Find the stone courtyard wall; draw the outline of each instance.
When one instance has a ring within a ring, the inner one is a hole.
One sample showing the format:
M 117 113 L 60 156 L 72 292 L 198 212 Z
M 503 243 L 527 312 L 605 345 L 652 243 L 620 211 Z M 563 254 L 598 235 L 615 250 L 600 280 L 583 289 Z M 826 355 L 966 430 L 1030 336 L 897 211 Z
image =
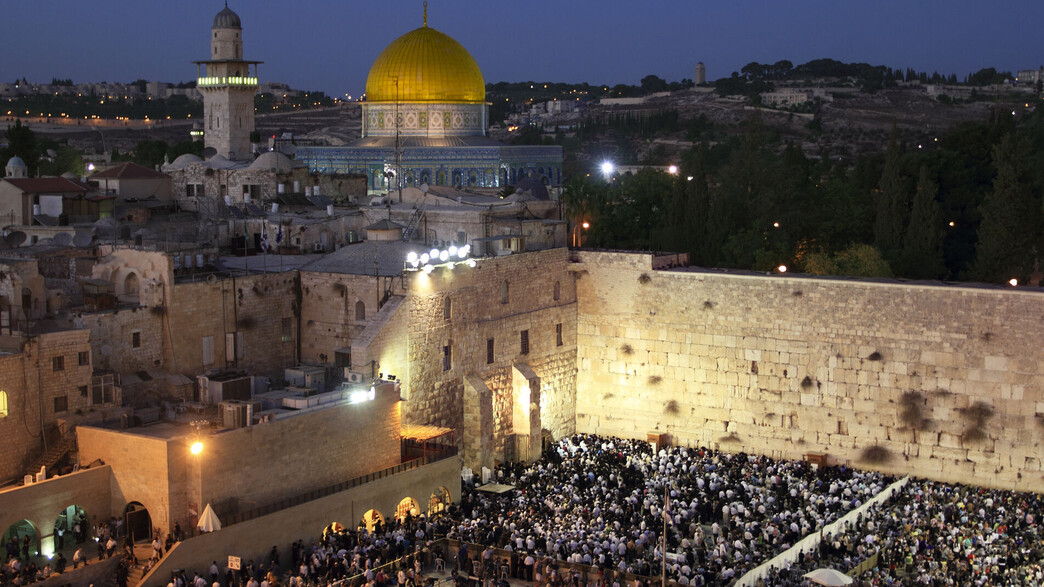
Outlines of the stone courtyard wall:
M 479 260 L 475 268 L 436 269 L 430 276 L 419 272 L 408 274 L 410 282 L 406 308 L 407 312 L 409 370 L 404 388 L 409 398 L 404 407 L 405 423 L 436 425 L 464 431 L 464 377 L 479 376 L 492 393 L 492 450 L 497 461 L 504 458 L 505 442 L 509 442 L 515 398 L 511 374 L 513 364 L 528 365 L 541 380 L 540 408 L 542 428 L 555 438 L 574 433 L 574 387 L 576 368 L 576 292 L 572 276 L 567 270 L 570 255 L 565 248 Z M 494 339 L 493 362 L 487 362 L 487 340 Z M 443 364 L 445 346 L 452 348 L 449 369 Z M 522 351 L 521 332 L 528 332 L 528 354 Z M 562 324 L 562 339 L 559 345 L 556 330 L 556 325 Z M 480 410 L 470 412 L 475 418 L 482 414 Z M 558 281 L 558 299 L 553 295 Z M 447 299 L 451 307 L 446 318 Z
M 922 285 L 851 280 L 653 270 L 651 255 L 581 252 L 571 268 L 578 281 L 576 431 L 642 438 L 654 431 L 668 434 L 671 442 L 795 458 L 823 452 L 829 461 L 950 481 L 1044 491 L 1044 466 L 1039 447 L 1044 438 L 1044 295 L 1036 290 Z

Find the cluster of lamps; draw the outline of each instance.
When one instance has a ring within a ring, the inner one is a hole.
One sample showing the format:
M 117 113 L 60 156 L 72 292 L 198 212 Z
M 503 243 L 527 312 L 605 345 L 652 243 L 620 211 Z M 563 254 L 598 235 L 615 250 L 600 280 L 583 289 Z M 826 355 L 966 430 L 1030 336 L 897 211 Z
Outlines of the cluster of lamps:
M 465 264 L 469 267 L 476 267 L 476 260 L 467 258 L 471 249 L 469 244 L 458 248 L 453 244 L 446 249 L 433 248 L 429 252 L 420 254 L 411 251 L 406 257 L 407 270 L 420 270 L 429 275 L 435 266 L 444 265 L 451 267 L 457 264 Z

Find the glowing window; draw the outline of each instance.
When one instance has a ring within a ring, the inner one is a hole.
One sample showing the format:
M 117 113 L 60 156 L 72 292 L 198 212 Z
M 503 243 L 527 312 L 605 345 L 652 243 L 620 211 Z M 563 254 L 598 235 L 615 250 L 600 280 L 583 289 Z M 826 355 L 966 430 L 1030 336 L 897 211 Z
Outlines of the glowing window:
M 6 391 L 0 391 L 0 417 L 6 417 L 8 414 L 8 399 Z

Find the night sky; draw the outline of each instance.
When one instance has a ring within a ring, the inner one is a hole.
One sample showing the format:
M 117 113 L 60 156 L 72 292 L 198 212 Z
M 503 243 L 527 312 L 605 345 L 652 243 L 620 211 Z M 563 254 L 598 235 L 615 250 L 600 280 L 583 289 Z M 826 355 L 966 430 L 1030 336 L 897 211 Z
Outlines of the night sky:
M 1044 45 L 1038 34 L 1044 15 L 1042 0 L 781 0 L 771 1 L 729 0 L 710 2 L 695 0 L 531 0 L 523 3 L 498 0 L 430 0 L 429 25 L 457 39 L 477 60 L 487 81 L 548 81 L 637 84 L 644 75 L 655 74 L 669 81 L 691 78 L 696 61 L 706 63 L 708 80 L 725 77 L 752 61 L 767 63 L 789 58 L 795 65 L 819 58 L 957 74 L 959 78 L 985 67 L 1013 71 L 1044 65 Z M 22 78 L 44 84 L 54 78 L 70 78 L 75 82 L 153 80 L 175 82 L 195 79 L 193 60 L 207 59 L 212 18 L 224 6 L 221 0 L 104 0 L 49 0 L 45 2 L 3 2 L 0 83 Z M 340 0 L 231 0 L 230 6 L 243 20 L 246 59 L 265 61 L 260 70 L 261 81 L 283 81 L 296 88 L 322 90 L 333 96 L 362 93 L 368 68 L 382 49 L 394 39 L 422 24 L 422 0 L 380 0 L 367 2 Z

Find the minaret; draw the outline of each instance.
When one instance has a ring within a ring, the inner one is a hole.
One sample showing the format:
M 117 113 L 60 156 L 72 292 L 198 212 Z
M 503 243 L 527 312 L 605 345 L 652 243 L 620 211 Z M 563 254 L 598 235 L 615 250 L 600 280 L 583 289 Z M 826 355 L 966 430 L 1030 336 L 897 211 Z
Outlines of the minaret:
M 251 158 L 250 135 L 254 130 L 254 96 L 258 88 L 257 67 L 261 62 L 243 60 L 242 29 L 239 16 L 228 7 L 226 2 L 225 8 L 215 16 L 212 28 L 210 60 L 197 62 L 197 89 L 201 92 L 204 102 L 204 145 L 215 149 L 217 153 L 231 160 L 246 160 Z M 249 73 L 253 65 L 253 76 Z

